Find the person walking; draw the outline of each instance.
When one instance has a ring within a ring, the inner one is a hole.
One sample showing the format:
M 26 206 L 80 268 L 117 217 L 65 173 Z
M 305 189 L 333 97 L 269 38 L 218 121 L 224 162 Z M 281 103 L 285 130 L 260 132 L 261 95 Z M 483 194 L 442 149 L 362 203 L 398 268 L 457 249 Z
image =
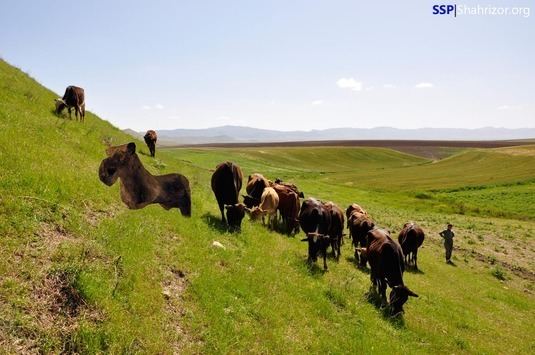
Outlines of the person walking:
M 451 263 L 451 258 L 453 247 L 453 239 L 455 235 L 455 234 L 452 229 L 453 225 L 452 224 L 448 224 L 446 229 L 438 234 L 444 239 L 445 254 L 446 260 L 447 263 Z

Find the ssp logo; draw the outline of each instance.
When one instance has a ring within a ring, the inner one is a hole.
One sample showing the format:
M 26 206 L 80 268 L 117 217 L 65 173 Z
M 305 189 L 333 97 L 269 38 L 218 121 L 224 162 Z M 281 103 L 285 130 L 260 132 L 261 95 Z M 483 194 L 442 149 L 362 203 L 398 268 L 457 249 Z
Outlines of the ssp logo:
M 433 8 L 433 15 L 448 15 L 453 14 L 456 18 L 456 4 L 452 5 L 453 4 L 442 4 L 440 5 L 433 5 L 432 10 Z

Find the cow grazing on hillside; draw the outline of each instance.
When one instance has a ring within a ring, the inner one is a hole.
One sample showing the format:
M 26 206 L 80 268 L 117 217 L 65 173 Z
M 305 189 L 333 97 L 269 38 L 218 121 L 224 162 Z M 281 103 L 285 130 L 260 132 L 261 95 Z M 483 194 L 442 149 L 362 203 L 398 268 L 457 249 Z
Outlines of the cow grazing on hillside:
M 149 149 L 151 157 L 155 157 L 155 151 L 157 139 L 157 135 L 155 131 L 153 130 L 148 130 L 144 136 L 144 140 Z
M 379 229 L 374 229 L 368 233 L 368 240 L 366 250 L 371 269 L 371 280 L 374 287 L 376 287 L 382 299 L 382 303 L 386 305 L 386 291 L 387 285 L 391 287 L 390 300 L 391 313 L 395 315 L 403 311 L 403 307 L 409 296 L 418 297 L 418 295 L 411 291 L 403 282 L 404 262 L 404 256 L 400 246 L 392 239 L 387 231 Z
M 280 179 L 279 178 L 274 181 L 274 184 L 282 185 L 287 187 L 289 188 L 297 194 L 299 198 L 304 198 L 304 193 L 300 191 L 296 185 L 292 183 L 288 182 L 284 182 Z
M 417 262 L 417 257 L 418 249 L 423 243 L 425 238 L 425 234 L 422 228 L 416 224 L 411 222 L 405 224 L 398 237 L 398 241 L 401 247 L 405 257 L 405 262 L 407 265 L 414 264 L 415 269 L 418 269 Z
M 365 253 L 361 252 L 359 248 L 364 248 L 367 244 L 367 235 L 369 231 L 373 229 L 375 225 L 372 219 L 366 215 L 355 210 L 350 215 L 347 222 L 350 236 L 352 240 L 352 244 L 355 248 L 355 260 L 359 265 L 361 267 L 365 267 L 367 261 Z
M 121 193 L 121 200 L 131 209 L 139 209 L 151 204 L 157 203 L 166 209 L 175 208 L 179 208 L 182 214 L 189 217 L 191 214 L 191 193 L 188 179 L 184 176 L 180 174 L 170 174 L 155 176 L 149 173 L 143 166 L 136 153 L 136 147 L 135 142 L 123 145 L 110 147 L 106 150 L 108 157 L 101 162 L 99 169 L 99 178 L 105 185 L 112 186 L 120 177 Z
M 349 229 L 349 220 L 352 213 L 356 212 L 360 213 L 364 215 L 368 215 L 367 211 L 365 210 L 359 205 L 355 203 L 352 204 L 347 207 L 346 211 L 346 215 L 348 224 L 347 226 Z
M 331 224 L 331 215 L 329 210 L 324 206 L 322 202 L 313 198 L 307 198 L 302 204 L 299 216 L 299 222 L 303 231 L 304 231 L 307 237 L 301 240 L 308 242 L 308 263 L 316 262 L 318 253 L 322 255 L 323 259 L 324 269 L 327 270 L 326 255 L 328 246 L 330 245 L 330 239 L 329 232 Z
M 268 225 L 270 228 L 274 228 L 277 220 L 277 210 L 279 203 L 279 197 L 277 193 L 274 189 L 270 187 L 266 187 L 263 192 L 261 197 L 261 201 L 259 205 L 251 209 L 246 207 L 247 214 L 248 213 L 253 221 L 261 217 L 262 219 L 262 223 L 265 224 L 264 218 L 267 213 L 268 217 Z
M 244 203 L 248 209 L 260 205 L 261 198 L 264 188 L 269 187 L 270 183 L 263 175 L 258 173 L 254 173 L 248 177 L 248 181 L 246 187 L 247 195 L 243 195 Z
M 79 87 L 73 86 L 68 86 L 63 97 L 55 99 L 56 110 L 56 114 L 60 114 L 66 108 L 68 109 L 69 117 L 71 119 L 71 111 L 73 107 L 75 110 L 75 117 L 83 122 L 85 118 L 85 98 L 84 89 Z
M 283 185 L 273 184 L 272 188 L 276 191 L 279 198 L 278 210 L 282 219 L 283 223 L 285 227 L 286 233 L 291 234 L 295 234 L 299 233 L 299 222 L 298 217 L 300 209 L 300 203 L 299 196 L 291 189 Z
M 230 228 L 235 229 L 239 229 L 241 225 L 241 222 L 245 214 L 245 206 L 238 202 L 239 193 L 242 186 L 242 173 L 240 167 L 231 162 L 226 162 L 218 165 L 211 178 L 211 186 L 216 198 L 221 214 L 222 222 L 227 223 Z M 225 217 L 225 209 L 227 213 L 227 220 Z
M 344 223 L 344 212 L 337 205 L 330 201 L 324 204 L 325 208 L 328 210 L 331 216 L 331 224 L 329 230 L 329 235 L 332 249 L 333 253 L 337 260 L 339 260 L 341 253 L 341 247 L 343 239 Z

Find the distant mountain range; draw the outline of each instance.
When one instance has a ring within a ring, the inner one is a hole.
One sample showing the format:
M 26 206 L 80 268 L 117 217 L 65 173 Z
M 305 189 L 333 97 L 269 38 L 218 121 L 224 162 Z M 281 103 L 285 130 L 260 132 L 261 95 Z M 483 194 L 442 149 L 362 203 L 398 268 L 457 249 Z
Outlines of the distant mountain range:
M 322 130 L 300 131 L 282 131 L 261 129 L 249 127 L 229 125 L 203 129 L 188 129 L 158 130 L 158 142 L 163 145 L 183 145 L 215 143 L 277 142 L 304 141 L 339 140 L 507 140 L 530 139 L 535 138 L 535 128 L 528 128 L 514 129 L 487 127 L 474 129 L 450 128 L 435 128 L 401 129 L 388 127 L 366 128 L 335 128 Z M 125 132 L 141 138 L 145 132 L 137 132 L 126 128 Z

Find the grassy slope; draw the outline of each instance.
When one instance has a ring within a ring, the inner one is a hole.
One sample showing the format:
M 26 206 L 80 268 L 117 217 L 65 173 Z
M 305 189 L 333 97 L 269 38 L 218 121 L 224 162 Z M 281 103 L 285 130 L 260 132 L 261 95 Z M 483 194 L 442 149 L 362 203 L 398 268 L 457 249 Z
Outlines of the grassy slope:
M 128 211 L 119 202 L 118 187 L 107 188 L 97 180 L 96 170 L 104 154 L 102 141 L 111 137 L 116 144 L 132 140 L 111 126 L 89 114 L 84 125 L 57 118 L 51 113 L 53 94 L 5 63 L 0 62 L 0 128 L 4 134 L 0 135 L 0 253 L 5 256 L 0 260 L 0 349 L 7 352 L 35 349 L 56 352 L 60 350 L 167 353 L 179 350 L 187 352 L 356 352 L 383 353 L 388 351 L 435 352 L 533 352 L 533 283 L 519 279 L 506 269 L 507 282 L 500 282 L 490 274 L 496 268 L 475 260 L 469 252 L 456 252 L 456 268 L 440 263 L 442 250 L 435 236 L 446 218 L 459 225 L 460 246 L 481 250 L 487 244 L 508 248 L 510 253 L 533 261 L 533 222 L 442 214 L 426 208 L 427 200 L 418 205 L 398 208 L 398 192 L 379 193 L 330 181 L 340 172 L 377 170 L 386 165 L 401 170 L 409 166 L 426 167 L 426 160 L 381 149 L 318 150 L 311 152 L 266 150 L 247 152 L 215 150 L 185 150 L 161 151 L 156 162 L 141 154 L 142 162 L 153 172 L 180 171 L 190 178 L 193 188 L 193 217 L 185 220 L 176 210 L 166 211 L 155 205 L 138 211 Z M 329 261 L 329 273 L 305 267 L 306 247 L 296 238 L 287 238 L 245 221 L 242 234 L 234 235 L 222 232 L 217 222 L 217 211 L 208 183 L 212 166 L 229 157 L 243 166 L 245 175 L 258 170 L 272 177 L 293 178 L 309 194 L 345 204 L 355 200 L 363 203 L 382 225 L 396 230 L 400 224 L 411 217 L 424 225 L 430 238 L 422 251 L 420 266 L 424 274 L 406 273 L 406 283 L 422 296 L 407 303 L 405 319 L 387 319 L 365 297 L 369 284 L 368 274 L 354 269 L 347 244 L 341 262 Z M 86 300 L 76 316 L 50 310 L 57 303 L 42 294 L 55 291 L 47 281 L 58 272 L 69 275 L 69 282 Z M 516 251 L 509 247 L 509 233 L 513 228 L 529 247 Z M 525 180 L 525 171 L 515 177 L 510 174 L 500 181 Z M 226 250 L 211 248 L 213 239 L 224 243 Z M 315 172 L 319 160 L 324 171 Z M 391 336 L 388 342 L 376 340 Z

